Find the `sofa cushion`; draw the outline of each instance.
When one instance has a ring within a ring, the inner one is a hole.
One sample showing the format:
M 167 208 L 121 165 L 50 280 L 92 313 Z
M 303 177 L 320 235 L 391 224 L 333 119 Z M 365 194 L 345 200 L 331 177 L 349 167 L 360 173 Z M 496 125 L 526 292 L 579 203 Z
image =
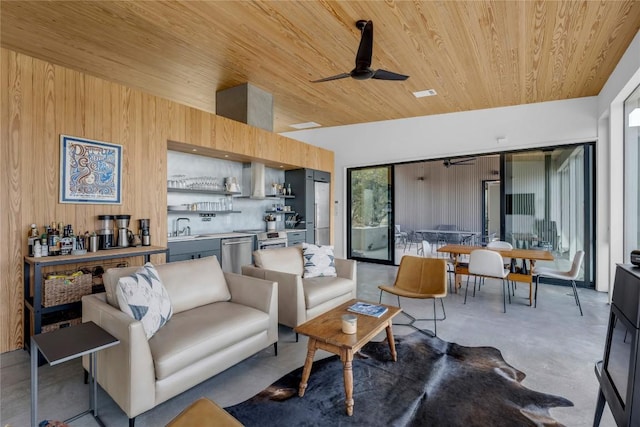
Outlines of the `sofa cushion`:
M 154 362 L 156 378 L 161 380 L 206 357 L 242 341 L 252 336 L 265 331 L 269 328 L 269 314 L 247 306 L 229 302 L 220 302 L 202 306 L 176 314 L 154 337 L 148 341 Z
M 168 292 L 175 313 L 177 313 L 197 307 L 216 302 L 231 300 L 231 295 L 221 268 L 215 256 L 158 265 L 157 270 Z
M 150 263 L 146 263 L 143 267 L 139 268 L 136 272 L 128 276 L 120 277 L 116 293 L 121 312 L 122 311 L 142 323 L 147 339 L 151 338 L 172 316 L 172 309 L 169 297 L 162 283 L 154 266 Z
M 112 306 L 119 309 L 120 308 L 116 293 L 118 286 L 118 282 L 121 277 L 128 276 L 135 273 L 141 266 L 132 266 L 134 267 L 114 268 L 109 268 L 102 275 L 103 282 L 105 289 L 107 302 Z
M 260 268 L 302 276 L 303 272 L 303 267 L 302 248 L 298 246 L 292 246 L 292 247 L 264 250 L 258 250 L 253 253 L 255 266 Z
M 337 275 L 335 265 L 333 247 L 331 246 L 320 246 L 312 244 L 304 243 L 302 245 L 304 267 L 303 278 L 324 277 L 334 277 Z
M 316 277 L 314 278 L 304 279 L 303 284 L 306 308 L 310 309 L 323 303 L 330 300 L 346 294 L 352 292 L 353 288 L 353 281 L 351 280 L 339 277 Z

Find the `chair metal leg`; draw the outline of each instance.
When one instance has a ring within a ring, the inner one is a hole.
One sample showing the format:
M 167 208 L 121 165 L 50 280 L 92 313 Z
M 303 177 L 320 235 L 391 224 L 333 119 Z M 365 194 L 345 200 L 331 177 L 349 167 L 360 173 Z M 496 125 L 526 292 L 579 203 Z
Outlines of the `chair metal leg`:
M 434 331 L 433 336 L 437 336 L 437 330 L 436 321 L 442 321 L 446 319 L 446 313 L 443 300 L 442 298 L 439 298 L 442 306 L 443 316 L 439 318 L 437 317 L 435 301 L 435 298 L 431 298 L 433 299 L 433 307 L 434 313 L 433 318 L 417 318 L 403 310 L 402 313 L 403 314 L 410 319 L 409 323 L 394 323 L 394 325 L 403 326 L 408 326 L 428 336 L 432 336 L 424 330 L 414 325 L 415 322 L 420 321 L 434 321 Z M 397 295 L 398 303 L 398 307 L 402 308 L 400 302 L 400 297 Z
M 464 304 L 466 304 L 468 290 L 469 280 L 469 275 L 467 275 L 467 279 L 465 293 Z
M 506 300 L 505 285 L 505 281 L 503 278 L 502 282 L 503 288 L 503 308 L 505 314 L 506 312 Z
M 539 280 L 539 276 L 536 276 L 535 286 L 534 297 L 534 308 L 537 308 L 537 297 Z
M 435 297 L 433 300 L 433 309 L 434 331 L 434 335 L 437 336 L 437 327 L 436 312 L 436 308 Z
M 473 297 L 475 297 L 476 291 L 477 276 L 474 277 L 474 282 Z
M 580 304 L 576 286 L 575 281 L 576 280 L 572 280 L 572 284 L 574 296 L 577 305 L 578 305 L 581 316 L 583 316 L 583 313 L 581 308 L 581 304 Z

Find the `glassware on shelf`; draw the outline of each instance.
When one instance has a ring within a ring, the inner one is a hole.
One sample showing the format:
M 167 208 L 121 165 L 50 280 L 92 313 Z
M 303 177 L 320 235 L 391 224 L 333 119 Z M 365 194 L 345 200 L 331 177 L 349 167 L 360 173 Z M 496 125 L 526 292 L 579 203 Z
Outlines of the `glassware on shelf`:
M 185 188 L 186 184 L 185 177 L 187 176 L 180 174 L 176 175 L 172 175 L 168 181 L 167 183 L 168 187 L 169 188 L 173 188 L 178 189 Z

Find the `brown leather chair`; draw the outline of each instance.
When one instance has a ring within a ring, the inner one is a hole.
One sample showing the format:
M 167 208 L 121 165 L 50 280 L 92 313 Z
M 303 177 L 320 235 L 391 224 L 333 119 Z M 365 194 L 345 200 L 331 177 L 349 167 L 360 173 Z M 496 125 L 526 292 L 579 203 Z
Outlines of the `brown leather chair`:
M 171 421 L 166 427 L 242 427 L 242 424 L 223 409 L 207 398 L 202 397 L 193 403 Z
M 404 256 L 401 261 L 395 281 L 393 286 L 379 285 L 381 303 L 382 293 L 386 292 L 397 296 L 399 308 L 400 306 L 400 297 L 419 299 L 433 299 L 433 318 L 416 318 L 403 310 L 403 312 L 411 321 L 403 325 L 410 326 L 421 332 L 426 334 L 426 332 L 413 324 L 417 321 L 434 321 L 434 335 L 437 335 L 437 321 L 441 321 L 446 319 L 446 315 L 443 300 L 447 294 L 447 271 L 446 260 L 442 258 L 428 258 L 409 256 Z M 436 315 L 436 299 L 440 299 L 443 315 L 440 319 Z

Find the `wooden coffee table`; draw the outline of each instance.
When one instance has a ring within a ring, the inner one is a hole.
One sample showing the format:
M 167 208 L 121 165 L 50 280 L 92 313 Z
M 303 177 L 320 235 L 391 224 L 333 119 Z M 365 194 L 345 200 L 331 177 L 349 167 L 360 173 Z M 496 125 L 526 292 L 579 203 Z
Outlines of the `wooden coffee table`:
M 401 312 L 400 308 L 383 304 L 389 309 L 380 318 L 357 314 L 357 334 L 343 334 L 342 329 L 342 321 L 341 316 L 350 312 L 346 309 L 357 301 L 363 301 L 353 299 L 294 328 L 295 332 L 309 337 L 307 354 L 299 387 L 299 396 L 303 398 L 310 374 L 314 356 L 317 349 L 321 349 L 340 356 L 343 366 L 344 385 L 346 397 L 345 401 L 347 415 L 352 416 L 354 403 L 353 396 L 353 374 L 352 367 L 353 355 L 385 328 L 393 362 L 397 360 L 397 356 L 392 329 L 392 319 Z

